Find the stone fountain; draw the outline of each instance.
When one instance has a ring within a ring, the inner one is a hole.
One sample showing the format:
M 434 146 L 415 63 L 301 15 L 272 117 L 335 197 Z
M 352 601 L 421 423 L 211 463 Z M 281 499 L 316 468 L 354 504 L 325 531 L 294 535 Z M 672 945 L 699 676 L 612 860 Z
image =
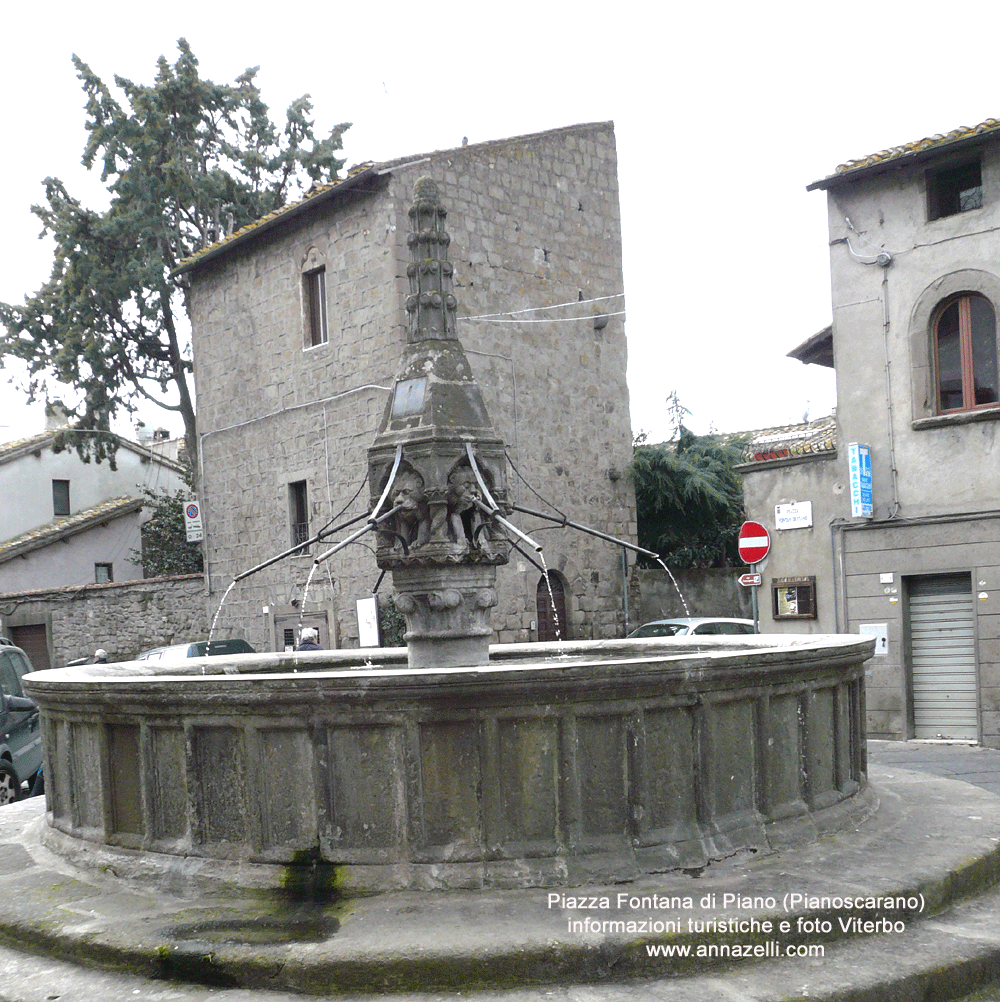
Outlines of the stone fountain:
M 406 616 L 408 657 L 410 668 L 477 666 L 489 661 L 490 609 L 497 604 L 495 567 L 508 561 L 508 546 L 494 519 L 508 513 L 504 444 L 494 431 L 478 386 L 456 332 L 456 300 L 452 292 L 453 267 L 448 259 L 449 235 L 444 225 L 447 214 L 433 179 L 426 177 L 417 182 L 411 217 L 407 343 L 400 369 L 368 459 L 374 516 L 389 494 L 397 513 L 380 526 L 377 565 L 392 572 L 397 606 Z
M 169 890 L 257 889 L 265 894 L 318 883 L 343 895 L 399 890 L 572 886 L 591 881 L 625 881 L 709 862 L 745 849 L 766 849 L 848 826 L 870 809 L 864 735 L 864 668 L 873 642 L 857 637 L 765 637 L 585 642 L 490 647 L 496 566 L 506 562 L 512 533 L 503 444 L 494 431 L 457 335 L 444 209 L 433 180 L 417 184 L 411 219 L 407 344 L 393 392 L 367 459 L 372 503 L 368 524 L 378 535 L 377 564 L 392 573 L 399 607 L 407 617 L 407 650 L 341 651 L 216 657 L 160 667 L 147 662 L 78 667 L 31 675 L 25 684 L 41 709 L 46 745 L 46 846 L 76 863 L 109 869 Z

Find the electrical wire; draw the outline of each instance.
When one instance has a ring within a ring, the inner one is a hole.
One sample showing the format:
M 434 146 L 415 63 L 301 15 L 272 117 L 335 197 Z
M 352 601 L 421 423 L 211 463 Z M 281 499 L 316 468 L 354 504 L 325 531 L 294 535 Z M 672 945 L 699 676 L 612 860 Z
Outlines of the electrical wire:
M 505 446 L 505 454 L 508 462 L 519 480 L 542 502 L 555 510 L 563 519 L 568 517 L 553 503 L 540 494 L 525 478 L 517 468 L 511 458 L 509 450 Z
M 495 324 L 521 324 L 574 322 L 592 320 L 597 316 L 604 317 L 624 316 L 627 311 L 617 311 L 615 312 L 604 312 L 594 315 L 565 318 L 519 319 L 513 319 L 509 320 L 468 317 L 458 319 L 466 321 L 473 320 Z
M 456 318 L 460 320 L 468 320 L 485 319 L 494 317 L 513 316 L 521 313 L 532 312 L 589 304 L 623 297 L 624 293 L 567 302 L 548 306 L 530 307 L 521 309 L 490 314 L 486 314 Z

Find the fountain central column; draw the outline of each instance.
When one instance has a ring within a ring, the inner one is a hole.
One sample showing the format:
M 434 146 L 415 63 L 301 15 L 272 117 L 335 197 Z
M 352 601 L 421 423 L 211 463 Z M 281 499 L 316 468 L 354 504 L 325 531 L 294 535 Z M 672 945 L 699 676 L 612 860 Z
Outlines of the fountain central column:
M 454 667 L 487 664 L 491 638 L 490 609 L 497 604 L 496 566 L 508 561 L 509 544 L 489 512 L 509 515 L 504 444 L 494 430 L 469 363 L 456 332 L 457 303 L 452 291 L 453 267 L 448 258 L 449 237 L 436 183 L 428 176 L 417 181 L 410 215 L 407 315 L 407 341 L 394 388 L 368 456 L 369 481 L 374 517 L 396 508 L 395 514 L 379 525 L 377 565 L 392 572 L 397 606 L 406 618 L 410 667 Z

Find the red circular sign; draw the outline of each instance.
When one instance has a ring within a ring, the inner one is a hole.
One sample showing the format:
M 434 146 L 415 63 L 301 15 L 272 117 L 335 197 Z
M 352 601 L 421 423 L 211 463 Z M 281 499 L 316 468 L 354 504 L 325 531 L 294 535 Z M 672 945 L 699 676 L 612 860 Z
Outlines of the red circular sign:
M 769 551 L 770 539 L 768 531 L 762 524 L 752 521 L 745 521 L 740 529 L 738 546 L 740 557 L 748 564 L 753 564 L 763 560 Z

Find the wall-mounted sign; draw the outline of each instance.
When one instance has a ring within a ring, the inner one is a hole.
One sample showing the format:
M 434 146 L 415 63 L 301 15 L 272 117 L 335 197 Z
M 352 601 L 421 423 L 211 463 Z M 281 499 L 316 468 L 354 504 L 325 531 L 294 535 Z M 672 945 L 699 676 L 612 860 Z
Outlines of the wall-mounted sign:
M 197 542 L 203 540 L 203 535 L 202 518 L 200 506 L 197 501 L 191 500 L 184 503 L 184 519 L 187 542 Z
M 813 527 L 813 509 L 812 502 L 793 502 L 785 504 L 775 505 L 775 527 L 778 531 L 791 529 Z
M 851 443 L 848 447 L 849 469 L 851 497 L 851 517 L 873 518 L 872 470 L 870 445 Z
M 817 619 L 816 592 L 816 576 L 798 577 L 775 578 L 771 580 L 772 596 L 772 614 L 775 619 Z
M 380 647 L 378 603 L 376 594 L 356 600 L 359 634 L 359 648 Z

